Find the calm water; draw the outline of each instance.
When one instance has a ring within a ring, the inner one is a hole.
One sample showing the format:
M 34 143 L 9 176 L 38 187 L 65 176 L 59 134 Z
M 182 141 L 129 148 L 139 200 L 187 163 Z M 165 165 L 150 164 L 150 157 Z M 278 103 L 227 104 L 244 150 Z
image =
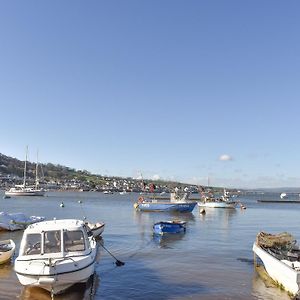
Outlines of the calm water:
M 94 299 L 245 299 L 289 299 L 286 293 L 276 288 L 267 288 L 253 268 L 253 260 L 252 245 L 257 233 L 262 230 L 274 233 L 284 231 L 291 232 L 300 241 L 299 224 L 299 214 L 300 204 L 269 204 L 257 203 L 256 199 L 279 199 L 279 194 L 252 195 L 238 198 L 247 206 L 247 210 L 206 209 L 206 215 L 200 215 L 197 206 L 191 214 L 176 214 L 136 212 L 132 206 L 139 194 L 116 195 L 104 195 L 100 193 L 49 193 L 47 197 L 21 197 L 2 200 L 3 192 L 0 192 L 1 210 L 9 212 L 22 212 L 27 214 L 44 216 L 49 219 L 56 218 L 82 218 L 86 215 L 90 221 L 102 220 L 107 224 L 103 235 L 104 245 L 120 260 L 126 262 L 124 267 L 116 267 L 114 260 L 100 246 L 94 288 Z M 19 283 L 13 269 L 13 264 L 0 265 L 0 299 L 50 299 L 49 294 L 39 289 L 23 288 Z M 152 226 L 155 221 L 170 220 L 175 218 L 187 221 L 187 233 L 159 239 L 152 236 Z M 84 290 L 84 285 L 78 285 L 65 294 L 55 297 L 55 299 L 90 299 L 90 289 Z M 22 235 L 21 230 L 16 232 L 0 232 L 0 239 L 13 238 L 18 248 Z M 61 200 L 66 205 L 60 209 Z M 81 206 L 77 200 L 83 200 Z

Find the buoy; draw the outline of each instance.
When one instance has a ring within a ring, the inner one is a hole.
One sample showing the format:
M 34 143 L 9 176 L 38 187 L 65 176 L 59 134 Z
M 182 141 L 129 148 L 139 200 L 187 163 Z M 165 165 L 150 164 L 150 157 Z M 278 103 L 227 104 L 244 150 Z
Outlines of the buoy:
M 78 200 L 78 203 L 81 204 L 83 202 L 80 200 Z
M 64 203 L 62 202 L 61 201 L 60 207 L 64 207 Z
M 206 214 L 206 212 L 204 208 L 201 208 L 200 210 L 200 214 Z

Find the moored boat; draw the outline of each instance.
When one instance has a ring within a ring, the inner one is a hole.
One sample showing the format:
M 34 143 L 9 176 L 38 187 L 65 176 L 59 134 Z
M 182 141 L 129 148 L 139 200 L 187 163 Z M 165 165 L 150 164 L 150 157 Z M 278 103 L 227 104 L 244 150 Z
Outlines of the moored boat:
M 44 196 L 45 192 L 43 189 L 38 189 L 33 187 L 29 187 L 19 186 L 16 185 L 15 187 L 7 191 L 5 191 L 5 196 L 10 196 L 8 197 L 17 196 Z
M 300 250 L 298 246 L 296 246 L 296 241 L 293 236 L 285 232 L 280 234 L 274 235 L 261 232 L 257 235 L 255 243 L 253 245 L 253 251 L 261 260 L 267 273 L 276 283 L 284 287 L 284 289 L 294 296 L 298 295 L 300 288 Z
M 14 185 L 16 186 L 11 188 L 7 191 L 5 191 L 5 196 L 9 197 L 14 196 L 44 196 L 45 192 L 45 190 L 41 188 L 39 188 L 38 167 L 38 158 L 37 160 L 36 167 L 36 171 L 35 186 L 27 186 L 26 183 L 27 162 L 28 151 L 28 146 L 26 149 L 26 155 L 24 165 L 23 185 Z
M 137 203 L 134 204 L 135 209 L 140 211 L 144 211 L 167 212 L 192 212 L 197 203 L 196 202 L 188 201 L 188 199 L 189 193 L 171 193 L 170 196 L 170 200 L 168 201 L 161 201 L 154 198 L 150 199 L 145 198 L 142 196 L 139 197 Z
M 25 229 L 28 225 L 35 223 L 40 222 L 45 220 L 45 217 L 41 216 L 26 216 L 25 214 L 21 213 L 12 213 L 0 212 L 0 231 L 3 230 L 12 231 Z
M 182 221 L 175 220 L 173 221 L 164 221 L 158 222 L 153 225 L 153 230 L 154 234 L 159 234 L 161 235 L 165 234 L 169 234 L 184 233 L 186 230 L 186 222 Z
M 3 264 L 9 261 L 13 255 L 15 250 L 15 244 L 13 240 L 9 239 L 10 240 L 6 240 L 0 241 L 0 264 Z
M 155 199 L 150 200 L 146 199 L 143 197 L 139 197 L 138 202 L 134 204 L 135 209 L 141 211 L 145 211 L 152 212 L 150 211 L 161 212 L 192 212 L 197 203 L 195 202 L 183 201 L 183 202 L 161 201 L 159 201 Z
M 103 232 L 105 227 L 105 223 L 101 222 L 93 223 L 87 222 L 86 224 L 88 228 L 92 233 L 95 238 L 99 238 Z
M 226 208 L 235 209 L 237 204 L 236 202 L 232 201 L 225 201 L 221 199 L 212 198 L 208 198 L 199 202 L 198 201 L 198 206 L 202 208 L 204 207 L 211 208 Z
M 163 211 L 172 212 L 192 212 L 197 203 L 196 202 L 188 203 L 180 203 L 160 202 L 148 202 L 144 201 L 140 203 L 135 203 L 135 207 L 137 210 L 144 211 L 150 211 L 165 212 Z
M 42 288 L 50 292 L 54 295 L 63 292 L 68 288 L 76 283 L 82 282 L 86 282 L 94 272 L 97 251 L 96 242 L 93 236 L 88 234 L 88 230 L 83 220 L 65 219 L 63 220 L 56 220 L 40 222 L 29 226 L 24 232 L 20 247 L 19 255 L 15 261 L 15 271 L 21 284 L 25 286 L 33 286 Z
M 201 194 L 201 201 L 198 202 L 198 206 L 202 208 L 206 207 L 207 208 L 228 208 L 232 209 L 236 208 L 238 202 L 230 200 L 230 197 L 228 192 L 224 188 L 224 192 L 222 196 L 218 198 L 217 198 L 210 192 L 206 195 L 203 190 Z

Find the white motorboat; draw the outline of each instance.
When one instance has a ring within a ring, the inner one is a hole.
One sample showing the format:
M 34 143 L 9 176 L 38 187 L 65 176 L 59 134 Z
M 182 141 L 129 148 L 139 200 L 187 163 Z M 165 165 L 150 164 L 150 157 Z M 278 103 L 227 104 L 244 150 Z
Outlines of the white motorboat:
M 236 202 L 232 201 L 224 201 L 223 199 L 211 198 L 205 198 L 205 199 L 199 202 L 198 201 L 198 206 L 202 208 L 202 207 L 213 208 L 226 208 L 235 209 L 237 204 Z
M 237 202 L 235 201 L 230 200 L 229 192 L 227 192 L 225 188 L 222 196 L 218 198 L 215 197 L 213 193 L 209 190 L 208 192 L 205 192 L 204 188 L 200 186 L 200 191 L 201 199 L 202 200 L 197 203 L 200 208 L 226 208 L 235 209 L 237 205 Z
M 286 291 L 295 296 L 300 292 L 300 262 L 298 261 L 300 257 L 300 251 L 299 247 L 295 246 L 296 242 L 291 235 L 284 233 L 276 235 L 267 234 L 263 232 L 258 234 L 256 241 L 253 245 L 253 251 L 261 260 L 268 275 L 278 284 L 282 285 Z
M 0 241 L 0 264 L 3 264 L 9 261 L 13 255 L 15 250 L 15 244 L 13 240 L 9 239 L 10 240 L 6 240 Z
M 54 295 L 63 292 L 68 288 L 76 283 L 82 282 L 86 282 L 94 272 L 97 250 L 96 242 L 93 235 L 89 234 L 84 221 L 72 219 L 65 219 L 63 220 L 56 220 L 40 222 L 29 226 L 24 232 L 20 247 L 19 255 L 15 261 L 15 271 L 21 284 L 25 286 L 33 286 L 42 288 L 50 292 Z
M 41 188 L 39 188 L 38 167 L 38 158 L 37 160 L 36 167 L 36 171 L 35 186 L 27 186 L 26 183 L 27 162 L 28 151 L 28 146 L 26 149 L 26 155 L 25 159 L 24 168 L 23 185 L 14 185 L 16 186 L 7 191 L 5 191 L 5 196 L 9 196 L 7 197 L 14 196 L 44 196 L 45 192 L 45 190 Z
M 105 223 L 101 222 L 94 223 L 86 222 L 88 223 L 84 223 L 86 224 L 88 228 L 92 233 L 95 238 L 99 238 L 103 232 L 104 231 Z

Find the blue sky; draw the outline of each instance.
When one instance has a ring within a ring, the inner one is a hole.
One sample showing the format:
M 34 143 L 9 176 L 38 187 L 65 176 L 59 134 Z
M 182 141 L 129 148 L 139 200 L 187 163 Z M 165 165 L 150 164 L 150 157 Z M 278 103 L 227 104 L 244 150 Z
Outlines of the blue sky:
M 299 1 L 142 1 L 1 1 L 0 6 L 0 79 L 1 130 L 0 153 L 24 159 L 26 144 L 30 150 L 30 159 L 35 161 L 35 152 L 39 149 L 40 161 L 56 163 L 101 174 L 138 177 L 141 171 L 144 177 L 168 179 L 205 185 L 209 176 L 211 184 L 242 188 L 263 187 L 300 186 L 299 160 L 300 66 L 300 34 Z

